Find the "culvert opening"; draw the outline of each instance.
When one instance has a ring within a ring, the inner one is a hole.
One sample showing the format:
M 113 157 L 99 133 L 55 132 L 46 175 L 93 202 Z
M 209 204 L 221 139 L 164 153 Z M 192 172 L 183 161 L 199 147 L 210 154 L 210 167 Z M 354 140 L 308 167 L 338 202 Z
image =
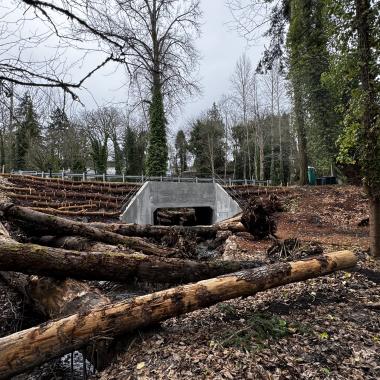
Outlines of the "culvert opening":
M 154 225 L 162 225 L 166 226 L 179 225 L 187 226 L 206 225 L 213 225 L 213 209 L 210 207 L 192 207 L 190 208 L 159 208 L 154 211 Z

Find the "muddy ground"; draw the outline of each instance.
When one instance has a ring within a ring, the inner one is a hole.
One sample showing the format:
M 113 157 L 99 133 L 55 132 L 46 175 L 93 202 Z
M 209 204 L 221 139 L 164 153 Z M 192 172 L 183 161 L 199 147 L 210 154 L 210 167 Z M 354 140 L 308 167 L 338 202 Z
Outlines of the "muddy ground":
M 234 300 L 167 321 L 147 330 L 141 331 L 130 337 L 107 369 L 92 376 L 93 379 L 295 379 L 380 379 L 380 265 L 368 256 L 368 226 L 358 227 L 358 223 L 369 215 L 364 194 L 360 188 L 345 186 L 332 187 L 265 189 L 245 189 L 241 197 L 259 196 L 266 197 L 275 191 L 284 206 L 284 212 L 276 214 L 278 225 L 277 236 L 282 239 L 297 238 L 302 245 L 318 244 L 325 252 L 349 248 L 360 253 L 361 261 L 357 269 L 270 290 L 252 297 Z M 4 335 L 33 324 L 33 315 L 20 297 L 0 283 L 0 334 Z M 270 239 L 258 242 L 244 232 L 228 238 L 224 255 L 219 259 L 255 259 L 269 263 L 274 259 L 267 256 L 267 250 L 273 243 Z M 71 379 L 71 374 L 66 365 L 56 361 L 29 375 L 21 375 L 17 379 Z M 74 379 L 82 376 L 77 359 Z M 293 258 L 277 256 L 275 260 L 290 260 Z

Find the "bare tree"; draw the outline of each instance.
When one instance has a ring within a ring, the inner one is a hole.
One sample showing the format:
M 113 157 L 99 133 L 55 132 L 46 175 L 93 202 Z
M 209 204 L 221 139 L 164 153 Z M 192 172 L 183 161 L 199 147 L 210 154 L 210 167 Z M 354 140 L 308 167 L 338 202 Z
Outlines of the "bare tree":
M 109 141 L 111 140 L 116 158 L 121 160 L 121 149 L 119 143 L 120 130 L 122 122 L 122 117 L 119 110 L 113 107 L 101 107 L 94 111 L 84 113 L 83 116 L 84 121 L 83 126 L 83 130 L 90 142 L 91 150 L 91 156 L 93 160 L 95 171 L 101 174 L 107 172 L 107 165 L 109 154 Z M 123 164 L 118 161 L 117 165 Z M 118 169 L 119 174 L 122 171 Z
M 111 0 L 99 0 L 87 4 L 87 22 L 94 29 L 99 31 L 102 35 L 109 36 L 110 44 L 104 39 L 109 53 L 118 54 L 120 44 L 124 47 L 119 59 L 128 64 L 128 70 L 134 80 L 147 85 L 150 91 L 155 86 L 159 86 L 162 90 L 164 97 L 172 103 L 182 103 L 184 94 L 191 95 L 198 92 L 199 88 L 194 74 L 196 70 L 199 58 L 198 52 L 194 45 L 194 40 L 200 33 L 200 0 L 131 0 L 127 1 Z M 83 28 L 83 32 L 87 32 L 88 28 Z
M 150 128 L 147 164 L 148 174 L 153 175 L 165 174 L 167 167 L 168 151 L 166 138 L 167 110 L 176 105 L 182 104 L 185 95 L 191 95 L 199 91 L 194 75 L 199 56 L 194 44 L 194 39 L 199 33 L 200 27 L 199 20 L 201 15 L 200 6 L 200 0 L 131 0 L 127 1 L 111 0 L 99 0 L 93 3 L 86 4 L 87 19 L 92 28 L 107 36 L 113 41 L 109 44 L 105 43 L 105 48 L 113 56 L 119 53 L 119 46 L 115 47 L 114 40 L 124 46 L 118 60 L 127 64 L 128 71 L 134 82 L 145 87 L 145 93 L 149 93 L 149 99 L 145 100 L 150 103 L 149 116 Z
M 76 92 L 88 78 L 114 58 L 113 54 L 104 54 L 100 61 L 77 79 L 73 79 L 79 71 L 78 68 L 92 48 L 88 46 L 88 42 L 78 38 L 72 31 L 76 24 L 87 30 L 92 39 L 109 40 L 107 36 L 93 28 L 83 18 L 84 14 L 79 9 L 79 1 L 58 0 L 54 2 L 50 2 L 30 0 L 19 0 L 7 1 L 3 0 L 1 5 L 3 14 L 0 20 L 0 93 L 4 93 L 9 96 L 12 90 L 12 84 L 33 87 L 41 89 L 50 88 L 58 88 L 70 94 L 74 100 L 78 98 Z M 66 53 L 68 48 L 73 48 L 77 52 L 82 50 L 82 57 L 73 62 L 69 62 Z M 37 49 L 44 49 L 49 44 L 52 48 L 41 54 L 36 54 Z
M 248 173 L 246 169 L 246 159 L 244 159 L 244 177 L 252 177 L 251 153 L 250 150 L 250 135 L 248 119 L 252 114 L 253 97 L 254 87 L 254 83 L 253 79 L 254 73 L 250 59 L 244 53 L 237 61 L 234 72 L 231 78 L 232 90 L 236 103 L 240 110 L 241 114 L 241 119 L 245 129 L 246 137 L 246 155 L 248 163 Z

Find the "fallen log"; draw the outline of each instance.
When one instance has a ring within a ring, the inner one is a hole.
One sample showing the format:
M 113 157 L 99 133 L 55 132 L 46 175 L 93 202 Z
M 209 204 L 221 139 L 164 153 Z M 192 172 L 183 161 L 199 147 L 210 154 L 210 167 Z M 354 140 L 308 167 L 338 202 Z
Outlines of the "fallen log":
M 83 282 L 71 279 L 54 279 L 49 277 L 29 276 L 24 274 L 2 270 L 0 273 L 7 283 L 24 295 L 40 313 L 51 319 L 59 317 L 61 318 L 65 316 L 77 313 L 79 309 L 84 312 L 89 310 L 95 306 L 107 304 L 111 302 L 109 298 L 104 296 L 96 289 L 91 287 Z
M 38 207 L 58 209 L 63 208 L 79 208 L 83 207 L 87 208 L 90 206 L 93 208 L 118 208 L 119 206 L 118 204 L 111 202 L 107 202 L 96 200 L 71 200 L 57 200 L 56 202 L 52 202 L 51 199 L 43 201 L 24 199 L 19 199 L 24 207 Z M 17 198 L 13 198 L 13 200 L 17 200 Z
M 31 176 L 22 175 L 0 174 L 1 177 L 8 178 L 12 183 L 13 179 L 15 181 L 26 183 L 39 183 L 43 184 L 45 183 L 54 184 L 58 184 L 62 186 L 78 186 L 89 187 L 91 186 L 105 188 L 124 188 L 133 187 L 141 185 L 141 183 L 112 182 L 90 181 L 74 181 L 66 179 L 56 178 L 42 178 Z
M 49 319 L 60 318 L 79 312 L 86 312 L 90 310 L 94 307 L 111 303 L 110 299 L 101 293 L 98 289 L 94 288 L 83 282 L 71 279 L 55 279 L 47 277 L 30 276 L 21 273 L 0 271 L 0 276 L 12 287 L 24 296 L 27 303 L 31 304 L 33 308 Z M 102 368 L 109 359 L 107 355 L 107 349 L 110 343 L 110 339 L 104 340 L 98 339 L 92 346 L 87 348 L 87 352 L 86 356 L 93 364 L 97 368 Z M 0 243 L 16 243 L 10 236 L 8 232 L 0 222 Z
M 241 218 L 242 214 L 240 213 L 234 217 L 220 222 L 215 224 L 216 227 L 220 230 L 228 230 L 235 233 L 240 232 L 245 232 L 247 231 L 243 224 L 241 222 Z
M 122 203 L 123 197 L 118 197 L 111 195 L 107 195 L 99 193 L 74 192 L 62 190 L 52 191 L 48 191 L 36 189 L 31 189 L 26 193 L 19 193 L 16 188 L 11 191 L 5 193 L 8 197 L 13 198 L 31 200 L 51 199 L 55 199 L 58 197 L 64 200 L 69 199 L 100 200 L 104 202 L 110 202 L 119 204 L 118 202 Z
M 96 216 L 109 217 L 116 218 L 120 216 L 120 211 L 115 212 L 107 211 L 90 211 L 82 208 L 81 210 L 77 211 L 68 211 L 56 209 L 39 207 L 31 207 L 31 210 L 43 212 L 43 213 L 51 215 L 72 216 L 92 216 L 92 217 Z
M 23 273 L 58 278 L 64 278 L 68 277 L 85 280 L 104 280 L 122 282 L 131 282 L 137 280 L 159 283 L 186 283 L 214 277 L 248 268 L 254 268 L 262 265 L 261 262 L 214 261 L 210 262 L 201 262 L 171 258 L 159 258 L 136 253 L 128 254 L 119 251 L 83 252 L 41 246 L 33 244 L 25 244 L 4 241 L 0 246 L 0 270 L 5 271 L 15 271 Z
M 337 270 L 350 268 L 356 264 L 357 258 L 355 254 L 349 251 L 331 253 L 308 260 L 277 264 L 240 272 L 162 291 L 121 302 L 95 308 L 86 313 L 79 313 L 16 333 L 0 339 L 0 379 L 8 378 L 53 358 L 83 347 L 92 340 L 104 335 L 113 336 L 135 330 L 141 327 L 202 308 L 207 307 L 219 302 L 243 296 L 250 296 L 262 291 L 279 286 L 328 274 Z
M 140 238 L 123 236 L 118 234 L 93 227 L 85 223 L 70 220 L 32 210 L 32 209 L 4 202 L 0 204 L 0 211 L 2 211 L 5 218 L 23 222 L 23 227 L 40 233 L 44 231 L 53 231 L 62 235 L 71 235 L 88 237 L 93 240 L 113 245 L 120 244 L 137 251 L 141 251 L 146 254 L 150 255 L 165 256 L 173 256 L 179 252 L 173 248 L 163 248 L 151 243 L 147 242 Z
M 133 236 L 144 237 L 161 238 L 173 232 L 177 233 L 181 235 L 193 234 L 205 239 L 214 239 L 219 231 L 245 232 L 246 230 L 240 221 L 240 215 L 236 217 L 210 226 L 178 226 L 176 225 L 172 226 L 150 225 L 127 224 L 119 223 L 103 223 L 95 222 L 90 224 L 91 226 L 119 234 L 125 236 Z
M 94 241 L 91 240 L 85 237 L 77 236 L 51 236 L 47 235 L 39 237 L 33 236 L 30 241 L 35 244 L 77 251 L 109 252 L 117 251 L 119 252 L 121 251 L 120 246 L 115 246 Z
M 176 225 L 172 226 L 146 225 L 113 223 L 99 223 L 95 222 L 90 224 L 91 226 L 119 234 L 125 236 L 150 237 L 159 239 L 169 234 L 174 232 L 180 235 L 194 234 L 205 239 L 214 239 L 219 229 L 215 226 L 180 226 Z

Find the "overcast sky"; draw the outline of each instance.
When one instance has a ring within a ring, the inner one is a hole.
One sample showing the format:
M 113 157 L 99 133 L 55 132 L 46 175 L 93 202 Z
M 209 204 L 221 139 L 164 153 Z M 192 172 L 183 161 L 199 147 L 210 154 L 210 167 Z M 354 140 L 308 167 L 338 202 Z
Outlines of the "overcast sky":
M 245 51 L 252 61 L 255 68 L 263 50 L 263 41 L 256 42 L 255 46 L 248 46 L 245 40 L 227 24 L 231 21 L 231 15 L 223 0 L 202 0 L 203 19 L 202 36 L 196 43 L 202 57 L 200 64 L 200 79 L 203 92 L 199 98 L 186 103 L 181 114 L 176 116 L 176 120 L 169 125 L 172 135 L 177 129 L 186 127 L 187 121 L 197 116 L 220 99 L 221 95 L 229 92 L 230 86 L 229 81 L 238 57 Z M 96 107 L 96 103 L 100 105 L 109 102 L 117 102 L 126 97 L 127 89 L 123 84 L 126 80 L 122 70 L 115 71 L 109 67 L 97 73 L 94 78 L 87 82 L 86 86 L 93 96 L 82 92 L 81 97 L 88 108 Z
M 201 0 L 203 15 L 202 35 L 195 43 L 199 50 L 201 57 L 199 78 L 202 89 L 202 95 L 198 98 L 186 101 L 182 111 L 176 116 L 175 120 L 170 120 L 169 129 L 169 137 L 173 136 L 179 128 L 186 128 L 188 121 L 197 117 L 202 112 L 211 107 L 213 102 L 218 102 L 223 94 L 230 93 L 230 79 L 236 62 L 240 55 L 245 51 L 255 67 L 262 55 L 264 39 L 256 41 L 254 46 L 247 46 L 246 42 L 233 28 L 231 24 L 232 17 L 228 8 L 225 4 L 225 0 Z M 128 79 L 121 64 L 115 71 L 116 65 L 108 65 L 85 82 L 85 89 L 78 91 L 81 100 L 88 109 L 92 109 L 102 105 L 126 103 L 128 96 Z M 46 28 L 39 20 L 35 20 L 28 14 L 30 21 L 23 27 L 19 29 L 19 24 L 17 20 L 22 19 L 24 9 L 19 7 L 18 1 L 0 0 L 0 20 L 7 21 L 10 28 L 9 36 L 2 36 L 6 41 L 13 40 L 18 41 L 19 38 L 45 32 Z M 76 82 L 86 73 L 100 63 L 105 58 L 98 53 L 91 53 L 83 62 L 81 67 L 77 65 L 72 70 L 68 70 L 69 80 Z M 29 54 L 36 59 L 42 61 L 54 53 L 54 38 L 33 49 L 26 50 L 25 54 Z M 83 51 L 72 49 L 64 52 L 64 56 L 68 57 L 70 61 L 74 62 L 83 58 Z M 12 51 L 4 52 L 18 57 L 19 50 L 17 42 Z M 76 104 L 74 110 L 79 110 L 83 107 Z

